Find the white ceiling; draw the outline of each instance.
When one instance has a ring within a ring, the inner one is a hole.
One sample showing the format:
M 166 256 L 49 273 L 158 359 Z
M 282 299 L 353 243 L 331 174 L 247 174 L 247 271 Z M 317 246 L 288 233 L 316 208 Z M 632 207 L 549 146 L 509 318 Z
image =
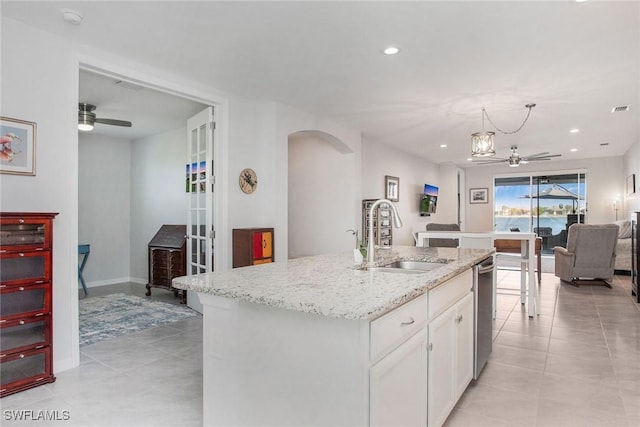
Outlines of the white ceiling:
M 505 130 L 515 130 L 526 116 L 526 103 L 537 103 L 526 126 L 517 135 L 496 134 L 498 156 L 508 157 L 510 145 L 518 145 L 521 156 L 542 151 L 562 154 L 561 159 L 622 155 L 640 136 L 640 2 L 577 2 L 565 0 L 552 2 L 525 1 L 511 2 L 364 2 L 218 2 L 168 1 L 2 2 L 2 15 L 98 48 L 228 92 L 252 98 L 274 100 L 343 121 L 361 130 L 367 140 L 388 144 L 436 162 L 453 162 L 464 165 L 470 153 L 470 134 L 482 130 L 481 107 L 485 107 L 496 125 Z M 103 92 L 95 82 L 81 88 L 81 96 L 98 105 L 98 116 L 142 122 L 137 115 L 149 108 L 128 105 L 121 92 L 115 97 L 112 84 Z M 62 8 L 72 8 L 84 14 L 84 21 L 78 27 L 62 21 Z M 385 56 L 380 51 L 390 44 L 402 49 L 399 55 Z M 613 106 L 632 104 L 629 112 L 611 114 Z M 580 133 L 569 134 L 571 128 L 580 128 Z

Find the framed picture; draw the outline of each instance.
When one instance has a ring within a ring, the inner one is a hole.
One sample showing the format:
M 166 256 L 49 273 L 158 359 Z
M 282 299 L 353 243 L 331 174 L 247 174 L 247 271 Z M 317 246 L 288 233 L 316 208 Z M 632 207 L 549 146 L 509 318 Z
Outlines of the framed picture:
M 0 117 L 0 173 L 35 176 L 35 157 L 36 135 L 36 123 L 22 120 L 4 117 Z
M 488 188 L 470 188 L 469 203 L 474 204 L 484 204 L 488 203 Z
M 636 189 L 635 188 L 635 174 L 630 174 L 626 179 L 626 193 L 627 195 L 631 195 L 635 193 Z
M 391 201 L 398 202 L 399 200 L 399 178 L 391 176 L 385 176 L 385 198 Z

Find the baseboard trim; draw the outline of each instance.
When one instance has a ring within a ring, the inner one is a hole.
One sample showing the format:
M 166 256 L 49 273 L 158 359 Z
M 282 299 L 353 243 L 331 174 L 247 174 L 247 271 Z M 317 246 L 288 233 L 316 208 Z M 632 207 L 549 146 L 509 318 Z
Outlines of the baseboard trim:
M 146 284 L 148 281 L 142 278 L 126 277 L 122 277 L 118 278 L 108 279 L 97 281 L 87 282 L 87 288 L 97 287 L 116 284 L 125 283 L 129 282 L 141 284 Z

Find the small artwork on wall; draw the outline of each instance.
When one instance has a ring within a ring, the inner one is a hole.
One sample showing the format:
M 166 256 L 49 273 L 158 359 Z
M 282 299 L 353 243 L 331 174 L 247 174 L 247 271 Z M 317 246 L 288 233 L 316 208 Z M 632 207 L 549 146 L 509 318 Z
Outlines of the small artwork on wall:
M 469 196 L 469 204 L 484 204 L 488 203 L 488 188 L 471 188 Z
M 385 176 L 385 198 L 391 201 L 395 202 L 399 202 L 399 178 L 391 176 Z
M 22 120 L 4 117 L 0 117 L 0 173 L 35 176 L 35 157 L 36 135 L 36 123 Z

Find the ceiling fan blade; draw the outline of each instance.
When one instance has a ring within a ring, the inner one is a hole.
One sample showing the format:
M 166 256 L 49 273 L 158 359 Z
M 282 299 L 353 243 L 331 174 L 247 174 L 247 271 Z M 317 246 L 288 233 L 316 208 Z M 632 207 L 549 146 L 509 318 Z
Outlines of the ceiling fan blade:
M 559 157 L 562 155 L 560 154 L 556 154 L 554 155 L 546 155 L 538 157 L 533 157 L 529 156 L 525 157 L 525 159 L 530 160 L 548 160 L 555 157 Z
M 472 161 L 472 163 L 477 164 L 494 164 L 499 163 L 506 162 L 509 160 L 507 159 L 499 159 L 501 160 L 495 159 L 497 160 L 474 161 Z
M 520 156 L 523 158 L 541 157 L 545 157 L 550 153 L 548 152 L 539 152 L 541 153 L 530 154 L 532 155 Z
M 93 121 L 95 121 L 95 123 L 99 123 L 103 124 L 119 126 L 127 127 L 131 127 L 132 123 L 128 121 L 119 120 L 113 119 L 109 119 L 97 118 Z

